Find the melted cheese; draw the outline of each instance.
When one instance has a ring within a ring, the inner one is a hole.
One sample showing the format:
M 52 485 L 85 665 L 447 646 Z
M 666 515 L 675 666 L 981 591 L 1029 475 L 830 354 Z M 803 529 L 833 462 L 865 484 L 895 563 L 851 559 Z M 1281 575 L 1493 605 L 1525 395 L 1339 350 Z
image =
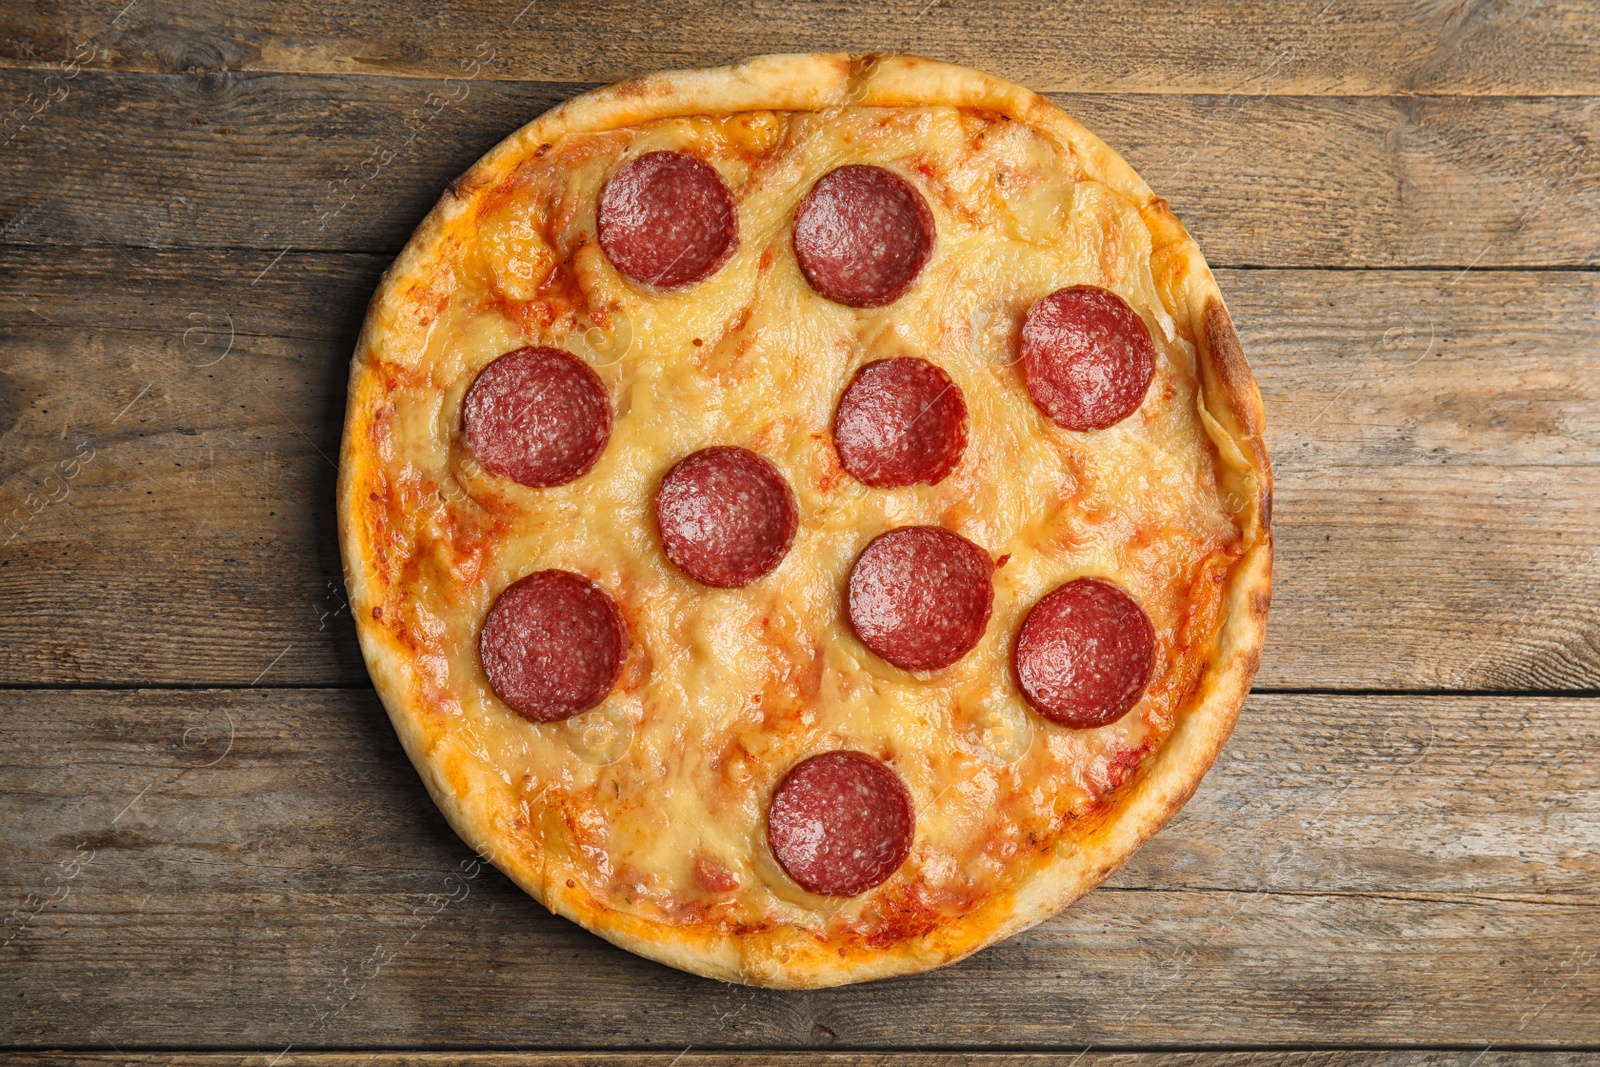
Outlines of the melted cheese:
M 956 914 L 1025 876 L 1032 856 L 1073 846 L 1075 827 L 1159 745 L 1213 649 L 1220 584 L 1240 534 L 1220 501 L 1212 455 L 1197 414 L 1195 348 L 1163 308 L 1150 275 L 1151 236 L 1133 205 L 1082 175 L 1070 153 L 1035 130 L 990 116 L 937 107 L 667 120 L 611 133 L 571 135 L 527 161 L 481 200 L 475 242 L 453 250 L 448 278 L 392 313 L 427 323 L 424 345 L 386 352 L 392 410 L 380 448 L 392 493 L 387 550 L 399 574 L 381 616 L 411 647 L 428 703 L 448 723 L 445 744 L 494 775 L 522 800 L 502 836 L 541 858 L 547 883 L 574 886 L 605 906 L 666 922 L 701 923 L 737 931 L 793 924 L 826 935 L 889 939 L 920 930 L 907 913 Z M 492 599 L 517 577 L 555 566 L 593 577 L 618 600 L 632 641 L 621 684 L 602 707 L 564 723 L 529 724 L 496 700 L 477 661 L 477 634 Z M 764 840 L 765 803 L 782 775 L 807 754 L 852 747 L 887 759 L 908 784 L 919 812 L 912 858 L 885 886 L 847 901 L 810 896 L 782 874 Z M 844 619 L 842 595 L 854 558 L 882 530 L 920 522 L 947 526 L 997 557 L 994 616 L 979 647 L 950 668 L 923 676 L 898 670 L 865 650 Z M 479 369 L 523 344 L 561 345 L 594 363 L 616 402 L 615 432 L 596 468 L 569 486 L 533 491 L 486 474 L 459 438 L 460 399 Z M 1009 661 L 1022 616 L 1045 593 L 1082 574 L 1115 580 L 1142 603 L 1157 628 L 1160 675 L 1138 708 L 1099 730 L 1069 731 L 1037 717 L 1021 699 Z M 665 470 L 692 450 L 724 444 L 747 446 L 776 463 L 797 491 L 802 524 L 791 551 L 772 575 L 742 590 L 708 589 L 668 564 L 652 522 L 653 491 Z M 844 163 L 873 163 L 900 173 L 926 196 L 938 228 L 931 260 L 910 293 L 883 309 L 851 310 L 816 295 L 799 272 L 789 240 L 794 207 L 816 179 Z M 1016 359 L 1015 333 L 1027 308 L 1054 289 L 1082 282 L 1114 289 L 1145 319 L 1159 352 L 1154 381 L 1140 410 L 1113 428 L 1085 435 L 1055 428 L 1031 404 Z M 670 295 L 646 291 L 616 273 L 594 240 L 597 195 L 621 161 L 657 149 L 687 149 L 717 167 L 739 202 L 739 250 L 712 279 Z M 969 443 L 956 471 L 936 486 L 873 490 L 841 471 L 829 434 L 839 394 L 862 363 L 904 353 L 934 361 L 958 383 L 969 410 Z

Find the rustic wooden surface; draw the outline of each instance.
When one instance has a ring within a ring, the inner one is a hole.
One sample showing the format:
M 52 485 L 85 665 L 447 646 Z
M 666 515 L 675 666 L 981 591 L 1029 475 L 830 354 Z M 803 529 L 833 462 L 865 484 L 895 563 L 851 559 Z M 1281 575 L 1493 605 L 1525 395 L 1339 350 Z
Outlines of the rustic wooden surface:
M 1266 5 L 928 0 L 711 5 L 450 0 L 446 3 L 0 3 L 0 543 L 0 1045 L 18 1065 L 642 1067 L 750 1065 L 1232 1067 L 1260 1059 L 1415 1067 L 1600 1062 L 1600 522 L 1600 3 L 1319 0 Z M 639 961 L 548 915 L 455 840 L 405 762 L 365 679 L 340 586 L 331 497 L 347 357 L 375 280 L 446 182 L 521 121 L 601 80 L 766 51 L 906 49 L 985 67 L 1046 91 L 1125 154 L 1194 230 L 1214 263 L 1266 397 L 1277 478 L 1277 579 L 1268 651 L 1237 734 L 1189 807 L 1103 889 L 1041 927 L 943 973 L 843 990 L 788 994 L 719 986 Z
M 1063 1052 L 974 1053 L 970 1052 L 902 1052 L 814 1053 L 802 1061 L 820 1067 L 1257 1067 L 1265 1061 L 1290 1067 L 1577 1067 L 1598 1061 L 1593 1053 L 1548 1051 L 1460 1050 L 1328 1051 L 1274 1050 L 1270 1053 L 1161 1051 L 1113 1052 L 1086 1049 Z M 792 1067 L 802 1059 L 791 1053 L 757 1052 L 724 1053 L 687 1051 L 650 1053 L 540 1052 L 386 1052 L 378 1053 L 300 1052 L 292 1049 L 269 1053 L 200 1053 L 118 1054 L 55 1051 L 7 1056 L 7 1061 L 22 1067 Z
M 798 995 L 725 986 L 648 965 L 547 914 L 497 874 L 477 866 L 418 786 L 370 690 L 31 692 L 28 744 L 6 755 L 0 781 L 13 806 L 4 831 L 12 855 L 70 860 L 69 868 L 24 866 L 0 891 L 50 902 L 13 930 L 16 961 L 0 978 L 15 1040 L 31 1045 L 164 1045 L 175 1032 L 197 1045 L 384 1047 L 399 1024 L 408 1043 L 434 1047 L 640 1046 L 662 1048 L 839 1044 L 846 1047 L 1359 1044 L 1456 1044 L 1463 1038 L 1529 1046 L 1593 1037 L 1600 976 L 1592 937 L 1600 764 L 1581 755 L 1595 724 L 1589 700 L 1559 697 L 1391 697 L 1273 694 L 1252 696 L 1235 737 L 1193 802 L 1106 887 L 1049 922 L 940 974 Z

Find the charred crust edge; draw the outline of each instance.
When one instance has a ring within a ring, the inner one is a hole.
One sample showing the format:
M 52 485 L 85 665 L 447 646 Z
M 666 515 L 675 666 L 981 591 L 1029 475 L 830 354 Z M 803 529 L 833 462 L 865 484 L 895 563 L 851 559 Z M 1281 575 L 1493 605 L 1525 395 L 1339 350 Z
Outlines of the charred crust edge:
M 1208 296 L 1204 307 L 1203 324 L 1210 365 L 1242 433 L 1256 437 L 1262 433 L 1264 420 L 1260 399 L 1239 338 L 1229 315 L 1220 299 L 1215 296 Z

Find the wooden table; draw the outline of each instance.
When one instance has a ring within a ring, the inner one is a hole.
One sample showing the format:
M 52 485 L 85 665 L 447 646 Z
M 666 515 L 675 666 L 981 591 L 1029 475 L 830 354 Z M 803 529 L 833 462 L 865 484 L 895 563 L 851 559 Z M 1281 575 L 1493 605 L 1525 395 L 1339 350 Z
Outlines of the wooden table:
M 1327 1050 L 1318 1063 L 1563 1063 L 1600 1044 L 1600 57 L 1600 6 L 1592 0 L 1486 3 L 1296 0 L 1270 5 L 932 0 L 843 3 L 440 3 L 67 0 L 48 9 L 0 1 L 0 81 L 9 107 L 0 157 L 0 442 L 0 682 L 5 686 L 0 785 L 0 1036 L 15 1063 L 638 1064 L 837 1064 L 1232 1064 L 1259 1050 Z M 1268 653 L 1235 737 L 1191 805 L 1108 885 L 1044 926 L 939 974 L 800 995 L 718 985 L 640 961 L 549 915 L 463 848 L 427 799 L 373 696 L 344 604 L 332 491 L 348 355 L 376 278 L 447 182 L 523 121 L 591 84 L 664 67 L 710 65 L 762 51 L 908 50 L 985 67 L 1045 91 L 1126 155 L 1194 231 L 1216 268 L 1266 397 L 1278 487 L 1278 576 Z

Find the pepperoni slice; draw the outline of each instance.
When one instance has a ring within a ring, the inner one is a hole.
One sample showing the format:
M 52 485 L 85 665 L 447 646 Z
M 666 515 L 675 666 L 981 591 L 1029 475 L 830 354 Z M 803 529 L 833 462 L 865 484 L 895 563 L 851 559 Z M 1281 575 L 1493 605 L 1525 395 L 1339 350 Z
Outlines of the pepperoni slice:
M 1155 629 L 1139 604 L 1114 585 L 1098 579 L 1082 578 L 1065 584 L 1038 601 L 1022 623 L 1015 649 L 1015 668 L 1026 699 L 1043 717 L 1070 728 L 1085 729 L 1106 725 L 1122 717 L 1139 701 L 1151 676 L 1155 657 Z
M 545 722 L 564 719 L 600 705 L 619 679 L 628 640 L 624 620 L 614 600 L 594 582 L 568 571 L 552 569 L 530 574 L 507 587 L 491 606 L 481 631 L 479 645 L 481 663 L 494 691 L 508 706 L 532 722 Z
M 777 468 L 756 453 L 743 448 L 719 446 L 695 452 L 675 465 L 663 479 L 656 500 L 656 520 L 668 559 L 700 583 L 725 589 L 745 586 L 771 572 L 784 559 L 798 528 L 798 506 L 792 489 Z
M 848 588 L 848 612 L 852 625 L 865 645 L 880 657 L 905 670 L 935 670 L 951 665 L 973 649 L 986 630 L 993 603 L 992 560 L 982 548 L 947 530 L 932 525 L 897 528 L 879 536 L 862 552 L 851 573 Z
M 794 249 L 801 269 L 814 289 L 836 303 L 859 308 L 884 306 L 898 299 L 912 285 L 932 252 L 935 230 L 933 217 L 924 199 L 908 182 L 888 170 L 868 165 L 847 165 L 830 172 L 816 183 L 797 209 L 793 232 Z
M 834 420 L 835 444 L 843 467 L 859 480 L 876 488 L 892 488 L 920 483 L 937 484 L 957 466 L 966 442 L 966 405 L 958 387 L 941 368 L 917 357 L 899 357 L 870 363 L 860 369 L 840 401 Z
M 478 374 L 463 401 L 462 428 L 468 447 L 484 469 L 530 487 L 543 488 L 566 484 L 588 472 L 597 462 L 608 441 L 612 425 L 612 410 L 604 383 L 591 367 L 567 352 L 547 347 L 525 347 L 498 357 Z
M 684 152 L 656 151 L 637 157 L 615 172 L 607 182 L 598 205 L 597 226 L 600 245 L 617 269 L 636 282 L 667 291 L 702 281 L 716 271 L 738 247 L 738 221 L 735 200 L 717 171 L 701 160 Z
M 1034 305 L 1026 316 L 1021 333 L 1021 348 L 1027 387 L 1035 404 L 1052 421 L 1068 430 L 1083 431 L 1108 428 L 1134 412 L 1142 402 L 1154 373 L 1155 350 L 1148 330 L 1140 316 L 1118 295 L 1100 287 L 1081 285 L 1057 290 Z
M 898 775 L 882 761 L 859 751 L 833 751 L 810 757 L 791 769 L 773 794 L 767 817 L 769 843 L 775 856 L 789 876 L 811 893 L 834 896 L 855 896 L 886 881 L 908 858 L 914 837 L 915 813 L 909 791 Z

